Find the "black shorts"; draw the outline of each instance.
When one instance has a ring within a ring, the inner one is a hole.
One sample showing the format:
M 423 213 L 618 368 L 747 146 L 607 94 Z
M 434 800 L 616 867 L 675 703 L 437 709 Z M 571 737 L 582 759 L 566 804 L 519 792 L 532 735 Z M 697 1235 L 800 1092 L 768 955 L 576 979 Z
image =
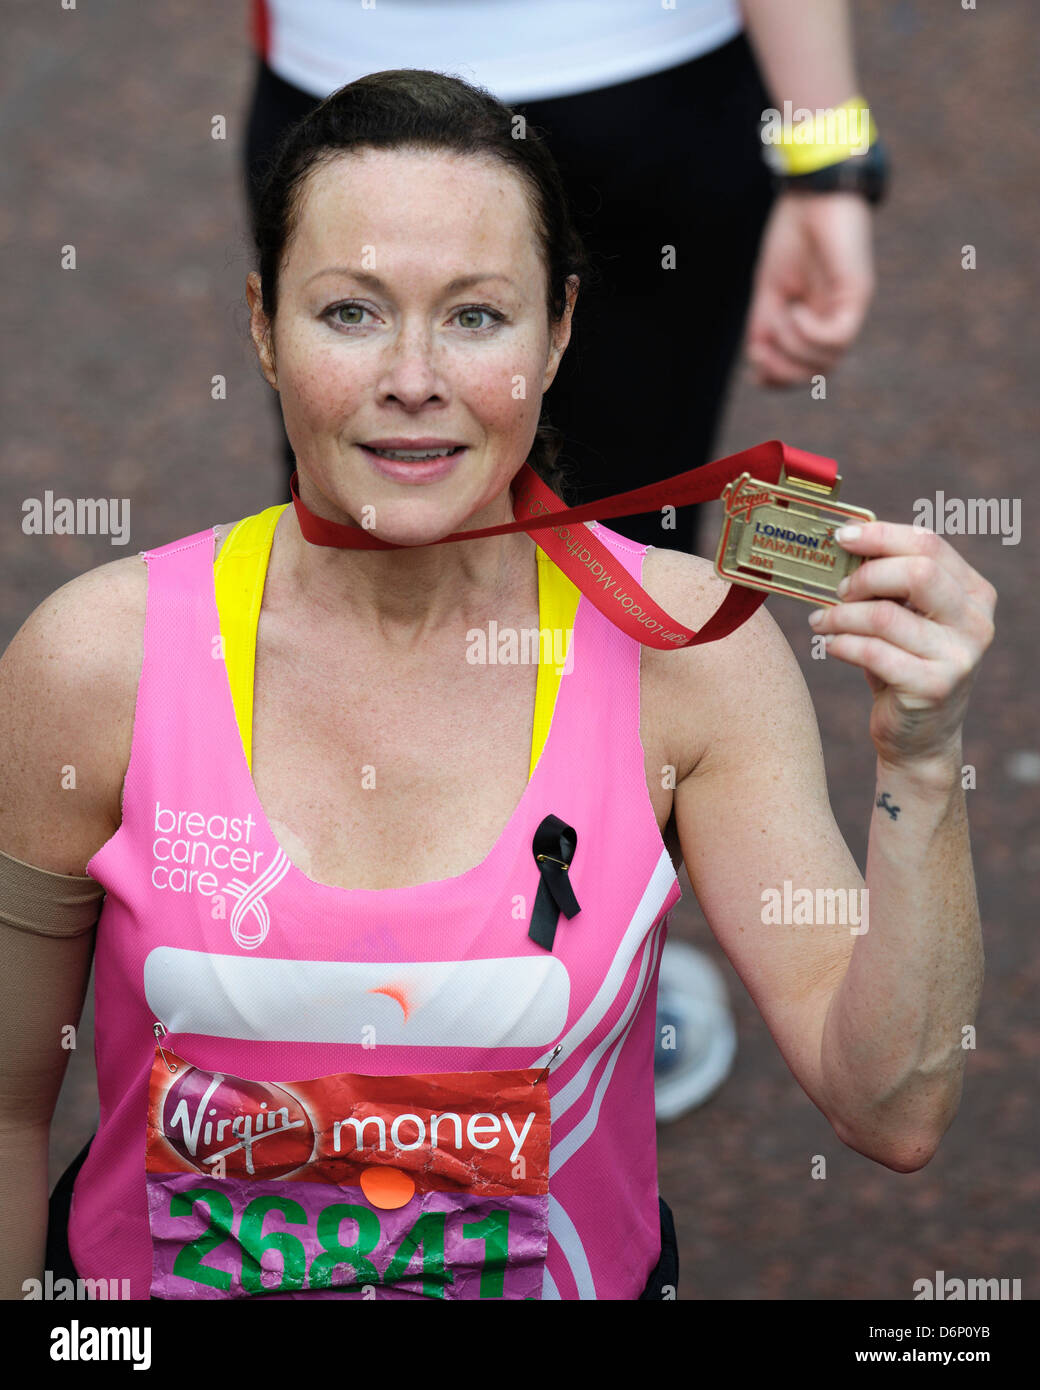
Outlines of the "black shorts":
M 74 1181 L 88 1154 L 91 1139 L 61 1176 L 50 1198 L 45 1268 L 51 1270 L 54 1279 L 65 1278 L 75 1281 L 79 1276 L 72 1259 L 68 1241 L 68 1227 Z M 639 1298 L 643 1300 L 673 1299 L 677 1297 L 678 1271 L 678 1250 L 672 1213 L 663 1200 L 659 1198 L 662 1248 L 660 1258 Z
M 566 499 L 578 505 L 693 469 L 711 458 L 732 367 L 741 343 L 760 240 L 774 196 L 759 137 L 761 112 L 771 104 L 744 33 L 716 49 L 658 74 L 561 98 L 506 103 L 544 133 L 562 175 L 580 232 L 603 284 L 579 289 L 570 343 L 543 404 L 546 417 L 566 437 L 561 457 L 573 479 Z M 257 181 L 279 135 L 318 104 L 318 99 L 285 82 L 259 61 L 243 153 L 247 198 L 254 221 Z M 637 542 L 695 551 L 697 506 L 678 507 L 675 529 L 662 529 L 660 512 L 610 520 L 609 526 Z M 287 480 L 294 465 L 291 447 L 279 423 Z M 675 246 L 676 269 L 662 270 L 662 246 Z

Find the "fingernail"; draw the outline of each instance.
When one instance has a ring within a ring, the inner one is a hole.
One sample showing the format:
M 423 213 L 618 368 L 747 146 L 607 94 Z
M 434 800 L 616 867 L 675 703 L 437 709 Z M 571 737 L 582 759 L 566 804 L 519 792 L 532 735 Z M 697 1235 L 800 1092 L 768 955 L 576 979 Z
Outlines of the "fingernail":
M 840 542 L 858 539 L 862 533 L 862 528 L 855 525 L 847 525 L 838 529 L 835 534 L 835 538 Z
M 839 597 L 847 593 L 851 585 L 851 581 L 849 577 L 845 577 L 839 584 L 836 591 Z
M 808 621 L 812 626 L 817 626 L 822 620 L 825 614 L 825 610 L 821 608 L 813 611 L 809 614 Z

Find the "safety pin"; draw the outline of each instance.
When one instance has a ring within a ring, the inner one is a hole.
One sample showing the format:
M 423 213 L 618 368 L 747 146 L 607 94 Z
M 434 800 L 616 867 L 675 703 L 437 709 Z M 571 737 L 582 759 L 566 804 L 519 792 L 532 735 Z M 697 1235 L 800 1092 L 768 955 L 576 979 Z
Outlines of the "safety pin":
M 535 857 L 537 862 L 548 860 L 555 863 L 567 872 L 571 866 L 568 863 L 552 856 L 545 854 L 537 854 Z
M 172 1073 L 176 1073 L 180 1069 L 177 1065 L 170 1062 L 163 1051 L 160 1038 L 167 1034 L 167 1028 L 160 1022 L 156 1022 L 153 1028 L 153 1032 L 155 1036 L 158 1048 L 165 1064 Z
M 545 1078 L 552 1064 L 562 1049 L 562 1043 L 558 1043 L 555 1048 L 543 1070 L 535 1080 L 534 1085 L 539 1084 Z

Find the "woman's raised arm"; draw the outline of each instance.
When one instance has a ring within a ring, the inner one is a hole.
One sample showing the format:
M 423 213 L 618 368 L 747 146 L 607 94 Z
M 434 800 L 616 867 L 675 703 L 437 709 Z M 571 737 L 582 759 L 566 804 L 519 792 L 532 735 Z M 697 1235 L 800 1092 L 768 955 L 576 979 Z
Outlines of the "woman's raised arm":
M 747 987 L 798 1081 L 847 1145 L 900 1172 L 927 1164 L 959 1106 L 966 1043 L 982 988 L 983 953 L 961 776 L 961 728 L 974 671 L 993 634 L 994 590 L 939 537 L 914 527 L 872 522 L 847 547 L 870 559 L 855 572 L 843 602 L 826 610 L 814 630 L 829 636 L 828 655 L 863 667 L 875 699 L 869 727 L 877 752 L 877 785 L 863 792 L 872 816 L 865 883 L 831 813 L 815 716 L 800 671 L 787 643 L 764 610 L 685 672 L 691 708 L 708 709 L 710 726 L 689 731 L 706 751 L 676 787 L 675 817 L 690 878 L 711 927 Z

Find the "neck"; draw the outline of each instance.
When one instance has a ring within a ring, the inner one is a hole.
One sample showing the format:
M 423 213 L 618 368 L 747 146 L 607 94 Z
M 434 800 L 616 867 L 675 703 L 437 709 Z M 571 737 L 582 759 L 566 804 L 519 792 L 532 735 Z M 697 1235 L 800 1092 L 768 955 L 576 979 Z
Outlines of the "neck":
M 372 550 L 313 544 L 303 536 L 294 506 L 288 506 L 279 521 L 275 533 L 283 543 L 283 570 L 294 605 L 302 603 L 307 611 L 335 620 L 351 619 L 400 645 L 411 645 L 447 627 L 484 625 L 489 617 L 512 613 L 532 595 L 537 604 L 537 581 L 533 539 L 523 532 L 439 545 L 406 546 L 399 549 Z M 508 489 L 467 521 L 466 530 L 512 522 L 512 496 Z

